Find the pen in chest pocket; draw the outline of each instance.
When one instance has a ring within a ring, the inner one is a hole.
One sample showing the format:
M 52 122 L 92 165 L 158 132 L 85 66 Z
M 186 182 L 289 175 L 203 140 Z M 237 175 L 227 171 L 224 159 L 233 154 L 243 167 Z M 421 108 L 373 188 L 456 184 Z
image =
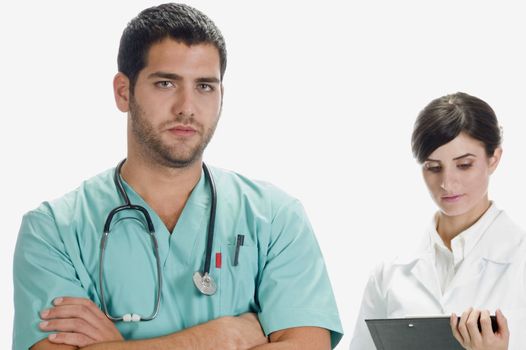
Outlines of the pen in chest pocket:
M 238 234 L 237 237 L 235 249 L 233 265 L 236 266 L 238 265 L 239 259 L 239 255 L 240 247 L 243 246 L 244 242 L 244 235 Z

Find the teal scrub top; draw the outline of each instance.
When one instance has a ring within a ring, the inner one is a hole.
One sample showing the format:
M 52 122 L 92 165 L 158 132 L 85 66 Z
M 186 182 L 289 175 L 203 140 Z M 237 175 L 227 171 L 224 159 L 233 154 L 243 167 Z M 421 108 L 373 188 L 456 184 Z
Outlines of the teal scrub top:
M 156 319 L 147 322 L 129 323 L 117 322 L 117 327 L 125 339 L 140 339 L 166 335 L 223 316 L 233 316 L 248 312 L 256 312 L 265 334 L 292 327 L 315 326 L 330 330 L 333 349 L 342 337 L 342 329 L 335 300 L 322 256 L 311 226 L 299 201 L 267 183 L 253 181 L 233 172 L 210 168 L 217 187 L 217 207 L 211 269 L 210 273 L 217 283 L 217 292 L 211 296 L 202 295 L 191 280 L 195 271 L 203 271 L 211 200 L 209 185 L 203 174 L 191 194 L 173 231 L 169 232 L 159 217 L 135 191 L 124 182 L 125 189 L 132 203 L 145 207 L 151 216 L 159 245 L 163 284 L 160 310 Z M 123 203 L 113 181 L 114 168 L 84 182 L 80 187 L 57 200 L 44 203 L 23 217 L 14 257 L 14 290 L 15 312 L 12 349 L 26 349 L 49 335 L 39 330 L 39 312 L 50 307 L 54 298 L 61 296 L 87 297 L 101 307 L 99 276 L 100 242 L 105 221 L 110 211 Z M 104 288 L 107 306 L 111 315 L 118 316 L 128 313 L 137 313 L 144 316 L 150 315 L 154 307 L 158 285 L 156 263 L 152 243 L 141 214 L 135 211 L 122 211 L 114 217 L 106 247 L 104 270 Z M 233 265 L 237 235 L 244 235 L 244 241 L 239 250 L 238 265 Z

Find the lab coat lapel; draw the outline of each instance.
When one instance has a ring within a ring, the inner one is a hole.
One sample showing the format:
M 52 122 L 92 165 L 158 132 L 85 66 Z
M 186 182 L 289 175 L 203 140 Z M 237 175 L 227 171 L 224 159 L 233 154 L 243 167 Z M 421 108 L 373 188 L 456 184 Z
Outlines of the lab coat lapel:
M 463 265 L 455 275 L 445 292 L 444 296 L 446 301 L 452 299 L 471 300 L 474 304 L 479 288 L 482 288 L 481 284 L 482 280 L 481 280 L 488 265 L 488 260 L 480 256 L 469 261 L 464 261 Z M 461 298 L 455 295 L 459 293 L 463 294 Z
M 452 281 L 445 296 L 448 298 L 454 298 L 456 293 L 461 289 L 464 299 L 472 297 L 474 301 L 478 291 L 482 286 L 485 273 L 496 274 L 503 274 L 513 260 L 515 256 L 523 236 L 514 226 L 513 222 L 508 218 L 504 212 L 501 212 L 487 228 L 484 234 L 476 245 L 465 259 Z M 470 292 L 472 296 L 465 294 Z M 467 287 L 471 286 L 472 291 Z
M 436 274 L 434 272 L 432 253 L 431 251 L 424 251 L 420 256 L 420 257 L 414 264 L 410 271 L 413 276 L 425 289 L 440 305 L 441 291 Z
M 416 254 L 411 254 L 407 256 L 400 256 L 396 259 L 396 263 L 400 265 L 405 265 L 409 269 L 408 271 L 413 277 L 432 297 L 440 305 L 441 295 L 442 295 L 437 276 L 435 272 L 433 252 L 429 236 L 426 235 L 419 245 Z

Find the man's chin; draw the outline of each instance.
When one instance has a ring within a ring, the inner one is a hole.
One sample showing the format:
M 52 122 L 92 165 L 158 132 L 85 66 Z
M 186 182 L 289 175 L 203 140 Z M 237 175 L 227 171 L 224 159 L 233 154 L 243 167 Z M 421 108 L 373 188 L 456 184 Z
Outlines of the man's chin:
M 166 155 L 162 157 L 164 165 L 173 168 L 180 169 L 188 167 L 194 164 L 202 159 L 202 154 L 182 155 L 181 154 L 175 155 Z

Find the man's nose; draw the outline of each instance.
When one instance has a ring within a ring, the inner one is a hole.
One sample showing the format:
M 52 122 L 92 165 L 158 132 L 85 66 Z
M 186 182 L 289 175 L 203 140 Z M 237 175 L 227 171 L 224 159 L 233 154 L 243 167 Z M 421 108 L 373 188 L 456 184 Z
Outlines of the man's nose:
M 194 90 L 189 87 L 183 87 L 177 91 L 173 107 L 174 114 L 182 116 L 194 116 L 195 112 L 195 101 Z

